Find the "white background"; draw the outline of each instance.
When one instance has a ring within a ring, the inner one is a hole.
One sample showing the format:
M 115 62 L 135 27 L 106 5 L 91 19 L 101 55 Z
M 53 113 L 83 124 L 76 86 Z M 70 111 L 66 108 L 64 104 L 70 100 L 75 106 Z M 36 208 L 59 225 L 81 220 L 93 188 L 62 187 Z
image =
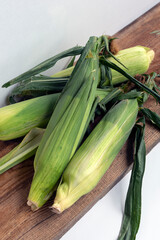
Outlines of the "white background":
M 20 74 L 44 60 L 54 55 L 58 52 L 77 45 L 84 45 L 91 35 L 98 35 L 106 34 L 111 35 L 127 25 L 159 2 L 158 0 L 135 0 L 131 1 L 125 0 L 82 0 L 80 1 L 74 0 L 0 0 L 0 85 Z M 126 193 L 129 181 L 130 174 L 129 174 L 118 184 L 101 200 L 70 230 L 62 237 L 62 240 L 86 240 L 90 239 L 95 240 L 116 240 L 119 232 Z M 160 151 L 160 144 L 158 144 L 147 157 L 146 173 L 144 177 L 142 217 L 139 232 L 137 236 L 137 240 L 155 240 L 160 239 L 159 219 L 160 213 L 160 173 L 159 175 L 160 165 L 159 157 Z M 6 98 L 9 90 L 0 88 L 0 108 L 6 104 Z M 64 61 L 51 70 L 46 73 L 49 74 L 62 68 L 67 63 Z

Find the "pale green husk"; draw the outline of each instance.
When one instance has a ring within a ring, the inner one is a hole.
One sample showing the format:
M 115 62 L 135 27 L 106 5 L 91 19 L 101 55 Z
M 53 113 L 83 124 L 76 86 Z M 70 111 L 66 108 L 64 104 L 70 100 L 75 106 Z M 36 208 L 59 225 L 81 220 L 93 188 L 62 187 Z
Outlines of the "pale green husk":
M 148 48 L 141 46 L 134 46 L 136 47 L 129 48 L 119 51 L 117 55 L 116 56 L 119 60 L 124 66 L 120 65 L 116 60 L 112 58 L 109 58 L 107 59 L 114 63 L 122 69 L 132 76 L 134 76 L 137 74 L 141 74 L 145 73 L 148 69 L 154 57 L 154 51 L 149 48 Z M 120 73 L 119 72 L 112 69 L 111 72 L 112 72 L 113 84 L 118 84 L 123 82 L 128 79 L 124 76 Z M 109 80 L 106 79 L 106 81 L 104 84 L 104 85 L 108 85 L 109 84 Z
M 20 144 L 19 144 L 7 154 L 1 158 L 0 159 L 0 174 L 1 174 L 12 167 L 24 161 L 35 154 L 35 153 L 44 133 L 45 129 L 38 128 L 34 128 L 26 135 Z
M 34 163 L 35 173 L 32 182 L 28 198 L 28 205 L 31 206 L 32 210 L 36 210 L 44 204 L 50 196 L 53 188 L 59 179 L 64 169 L 70 160 L 77 148 L 85 132 L 86 126 L 89 117 L 93 107 L 96 94 L 96 90 L 99 80 L 99 60 L 98 56 L 101 44 L 101 38 L 91 37 L 88 42 L 80 58 L 77 63 L 69 81 L 65 87 L 60 97 L 46 130 L 36 154 Z
M 39 128 L 34 128 L 30 130 L 30 131 L 24 138 L 20 144 L 13 149 L 7 154 L 0 158 L 0 174 L 1 174 L 9 169 L 14 166 L 24 161 L 35 154 L 44 133 L 45 129 Z M 111 93 L 111 89 L 97 89 L 96 92 L 97 100 L 100 101 L 110 94 Z M 57 98 L 57 100 L 60 94 L 56 94 Z M 36 105 L 35 103 L 35 107 L 36 109 Z M 31 116 L 30 116 L 31 118 L 33 117 Z
M 100 122 L 81 146 L 73 157 L 63 174 L 61 182 L 57 190 L 56 196 L 52 207 L 54 212 L 60 213 L 62 212 L 76 202 L 80 197 L 89 192 L 94 188 L 102 177 L 113 161 L 127 139 L 135 123 L 138 111 L 138 105 L 136 99 L 132 99 L 128 100 L 124 100 L 111 109 L 106 115 Z
M 47 124 L 50 118 L 57 101 L 59 94 L 51 94 L 53 95 L 49 95 L 36 98 L 17 103 L 0 108 L 0 140 L 9 140 L 24 136 L 27 133 L 33 128 L 38 127 L 45 127 Z

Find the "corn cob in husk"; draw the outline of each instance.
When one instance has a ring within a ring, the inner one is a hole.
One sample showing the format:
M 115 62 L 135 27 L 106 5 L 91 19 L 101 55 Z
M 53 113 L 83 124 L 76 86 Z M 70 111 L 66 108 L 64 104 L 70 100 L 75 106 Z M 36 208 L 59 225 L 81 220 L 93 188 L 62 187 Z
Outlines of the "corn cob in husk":
M 0 108 L 0 140 L 9 140 L 24 136 L 27 133 L 33 128 L 36 127 L 45 127 L 47 124 L 50 118 L 57 101 L 59 94 L 51 94 L 53 95 L 44 96 L 28 100 L 10 105 Z
M 0 140 L 4 141 L 13 139 L 24 136 L 26 134 L 32 129 L 36 127 L 46 127 L 56 105 L 56 103 L 60 95 L 60 93 L 55 93 L 57 94 L 52 94 L 44 96 L 39 97 L 10 105 L 0 108 Z M 111 90 L 112 89 L 97 89 L 96 91 L 96 95 L 99 99 L 100 102 L 104 97 L 108 95 Z
M 54 212 L 60 213 L 62 212 L 76 202 L 80 197 L 89 192 L 95 187 L 104 174 L 111 164 L 122 147 L 126 141 L 135 123 L 138 111 L 138 105 L 136 99 L 131 99 L 129 100 L 124 100 L 119 103 L 110 110 L 104 117 L 81 146 L 73 157 L 69 164 L 65 170 L 62 177 L 61 182 L 57 190 L 56 196 L 52 207 Z
M 132 76 L 134 76 L 137 74 L 141 74 L 145 73 L 148 69 L 153 59 L 155 54 L 154 51 L 149 48 L 141 46 L 134 46 L 136 47 L 129 48 L 119 51 L 116 57 L 124 66 L 120 65 L 116 60 L 112 58 L 109 58 L 107 59 L 114 63 L 122 69 Z M 120 73 L 112 69 L 111 72 L 112 72 L 113 80 L 112 80 L 114 85 L 117 84 L 124 82 L 126 80 L 127 80 L 125 76 L 124 76 Z M 109 80 L 107 78 L 104 84 L 104 85 L 108 85 L 109 84 Z
M 32 182 L 28 198 L 28 205 L 34 210 L 40 208 L 48 199 L 52 193 L 52 189 L 57 182 L 78 146 L 86 128 L 86 124 L 93 106 L 96 94 L 96 90 L 99 80 L 99 54 L 102 40 L 101 38 L 91 37 L 85 47 L 79 60 L 78 61 L 69 81 L 65 87 L 61 95 L 50 120 L 35 157 L 34 165 L 35 173 Z
M 110 61 L 121 67 L 124 70 L 132 76 L 134 76 L 137 74 L 141 74 L 145 73 L 148 69 L 150 65 L 150 64 L 154 58 L 155 53 L 154 52 L 152 49 L 142 46 L 136 46 L 134 47 L 133 47 L 121 50 L 116 54 L 116 58 L 125 66 L 120 65 L 113 57 L 106 58 Z M 123 82 L 127 80 L 125 76 L 124 76 L 118 72 L 112 69 L 111 68 L 112 76 L 112 81 L 113 85 L 115 85 Z M 72 72 L 74 68 L 74 66 L 69 68 L 68 68 L 53 75 L 51 76 L 54 77 L 64 77 L 69 76 Z M 106 82 L 105 80 L 104 86 L 105 86 L 109 85 L 109 81 L 106 76 Z

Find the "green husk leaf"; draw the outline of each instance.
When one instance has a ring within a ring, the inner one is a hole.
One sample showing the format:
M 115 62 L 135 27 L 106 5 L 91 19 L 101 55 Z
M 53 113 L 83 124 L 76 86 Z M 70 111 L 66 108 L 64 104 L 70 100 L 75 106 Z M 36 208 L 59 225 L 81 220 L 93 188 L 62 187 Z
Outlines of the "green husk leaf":
M 160 115 L 159 115 L 156 113 L 147 108 L 142 108 L 141 111 L 145 117 L 146 117 L 154 124 L 159 128 L 160 128 Z
M 158 94 L 154 91 L 149 88 L 145 85 L 140 82 L 125 71 L 119 67 L 115 64 L 106 59 L 107 58 L 101 57 L 101 63 L 113 69 L 114 69 L 119 72 L 127 78 L 136 85 L 141 88 L 145 91 L 150 94 L 159 102 L 160 102 L 160 95 Z
M 106 80 L 106 73 L 105 66 L 101 65 L 100 67 L 100 71 L 101 75 L 99 86 L 101 88 L 105 82 Z
M 66 68 L 66 69 L 71 67 L 74 66 L 75 57 L 76 56 L 72 57 L 71 61 L 69 63 Z
M 110 166 L 118 153 L 127 139 L 135 123 L 138 111 L 138 107 L 137 100 L 135 99 L 133 100 L 126 100 L 122 101 L 112 108 L 102 119 L 97 125 L 91 133 L 86 139 L 78 150 L 75 154 L 65 170 L 62 177 L 62 180 L 57 190 L 56 196 L 54 201 L 53 208 L 56 212 L 60 213 L 74 204 L 78 199 L 92 190 L 98 183 L 106 171 Z
M 12 104 L 16 103 L 18 102 L 14 99 L 14 95 L 13 97 L 12 95 L 8 97 L 9 103 Z
M 141 213 L 141 193 L 142 183 L 145 167 L 146 151 L 144 137 L 145 122 L 144 118 L 140 119 L 137 123 L 141 121 L 143 125 L 136 124 L 136 132 L 135 145 L 135 149 L 134 162 L 131 177 L 129 186 L 126 199 L 125 206 L 124 214 L 118 240 L 134 240 L 138 231 L 140 223 Z
M 112 73 L 110 68 L 106 66 L 105 67 L 106 77 L 108 78 L 109 82 L 109 86 L 113 87 L 112 77 Z
M 54 93 L 61 92 L 66 84 L 69 78 L 68 77 L 58 78 L 49 77 L 43 76 L 33 76 L 35 77 L 31 77 L 31 79 L 23 81 L 23 82 L 12 91 L 11 96 L 22 95 L 29 95 L 29 93 L 37 91 L 37 93 L 40 92 L 44 92 L 44 94 Z
M 109 43 L 111 39 L 110 40 L 106 37 L 108 36 L 103 36 L 103 39 L 105 47 L 110 57 L 111 56 L 113 58 L 120 64 L 127 69 L 119 60 L 120 59 L 116 58 L 114 54 L 113 55 L 109 48 Z
M 22 142 L 13 149 L 7 154 L 1 158 L 0 159 L 0 174 L 4 173 L 6 171 L 16 165 L 24 161 L 35 154 L 36 150 L 39 145 L 45 130 L 45 129 L 38 128 L 34 128 L 23 138 Z
M 138 92 L 135 88 L 134 90 L 132 90 L 127 93 L 122 93 L 114 100 L 121 101 L 119 100 L 130 99 L 136 98 L 139 99 L 137 98 L 141 99 L 143 95 L 143 93 L 139 91 Z
M 100 108 L 102 108 L 105 112 L 106 110 L 106 109 L 105 105 L 115 98 L 118 98 L 116 97 L 122 93 L 122 89 L 118 88 L 114 88 L 106 97 L 102 99 L 99 103 Z
M 31 77 L 44 71 L 52 67 L 56 64 L 56 62 L 63 58 L 70 56 L 73 56 L 81 54 L 84 48 L 84 47 L 77 46 L 62 52 L 56 55 L 55 56 L 48 59 L 34 67 L 28 71 L 9 81 L 2 86 L 6 88 L 14 84 L 25 80 L 30 78 Z
M 36 154 L 34 164 L 35 173 L 33 179 L 28 199 L 28 204 L 33 210 L 40 208 L 47 200 L 55 184 L 56 184 L 65 168 L 79 145 L 81 139 L 89 116 L 96 96 L 96 90 L 99 80 L 99 60 L 98 56 L 101 43 L 101 38 L 91 37 L 87 43 L 74 69 L 68 82 L 63 90 L 55 108 L 39 147 Z M 43 181 L 39 180 L 43 178 Z
M 100 100 L 101 99 L 97 96 L 95 99 L 95 100 L 91 109 L 90 114 L 86 123 L 86 127 L 85 125 L 82 136 L 80 142 L 79 147 L 83 139 L 83 137 L 87 131 L 87 134 L 89 134 L 91 130 L 90 129 L 89 123 L 92 122 L 94 122 L 94 119 L 97 106 Z

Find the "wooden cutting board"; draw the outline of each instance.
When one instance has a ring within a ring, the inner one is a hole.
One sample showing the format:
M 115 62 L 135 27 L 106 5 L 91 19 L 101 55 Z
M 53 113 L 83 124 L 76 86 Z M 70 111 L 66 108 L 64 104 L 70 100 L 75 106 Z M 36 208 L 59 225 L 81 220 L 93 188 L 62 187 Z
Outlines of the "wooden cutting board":
M 35 239 L 44 240 L 57 240 L 68 230 L 102 197 L 128 172 L 132 164 L 133 140 L 130 138 L 96 188 L 90 193 L 82 198 L 73 206 L 60 215 L 53 214 L 49 208 L 51 206 L 53 199 L 52 199 L 43 207 L 38 211 L 33 213 L 26 204 L 26 201 L 30 186 L 33 174 L 33 159 L 30 159 L 14 167 L 0 176 L 0 240 L 7 240 L 12 239 L 16 240 L 20 239 L 29 240 L 37 240 Z M 156 56 L 150 68 L 149 72 L 155 71 L 160 73 L 160 35 L 152 34 L 150 33 L 155 30 L 160 30 L 160 3 L 158 5 L 129 25 L 116 34 L 114 35 L 120 39 L 118 41 L 121 48 L 125 48 L 137 45 L 143 45 L 151 48 L 155 50 Z M 160 140 L 160 132 L 147 122 L 145 138 L 147 150 L 147 154 Z M 0 157 L 2 156 L 12 149 L 17 143 L 17 141 L 12 141 L 4 142 L 0 141 Z M 151 97 L 150 100 L 146 106 L 160 114 L 160 108 Z

